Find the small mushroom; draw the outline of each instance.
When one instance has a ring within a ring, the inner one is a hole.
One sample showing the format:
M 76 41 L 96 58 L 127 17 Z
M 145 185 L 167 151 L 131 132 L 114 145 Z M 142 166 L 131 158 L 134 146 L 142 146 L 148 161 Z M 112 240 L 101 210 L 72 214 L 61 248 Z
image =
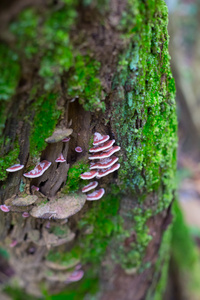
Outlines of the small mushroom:
M 57 162 L 66 162 L 66 159 L 64 159 L 62 152 L 59 157 L 54 161 Z
M 112 156 L 113 157 L 103 159 L 98 162 L 94 164 L 92 163 L 90 167 L 90 169 L 105 169 L 110 167 L 118 161 L 118 157 Z
M 70 137 L 67 137 L 63 139 L 62 142 L 69 142 L 70 141 Z
M 31 215 L 27 212 L 23 212 L 22 215 L 22 217 L 26 218 L 30 216 Z
M 62 141 L 67 137 L 72 134 L 73 130 L 74 129 L 69 128 L 67 129 L 56 129 L 53 134 L 48 138 L 44 140 L 48 143 L 56 143 Z
M 82 279 L 84 275 L 84 271 L 82 270 L 75 270 L 67 279 L 67 283 L 74 282 L 78 281 Z
M 95 132 L 94 135 L 94 140 L 93 145 L 95 145 L 95 146 L 103 143 L 109 140 L 110 136 L 108 135 L 104 135 L 104 136 L 97 132 Z
M 4 212 L 9 212 L 10 210 L 8 206 L 4 205 L 0 205 L 0 209 Z
M 81 147 L 76 147 L 75 150 L 76 152 L 81 153 L 83 151 Z
M 89 184 L 84 187 L 83 186 L 82 192 L 85 193 L 97 187 L 98 183 L 97 181 L 93 181 L 95 182 L 90 182 Z
M 23 174 L 25 177 L 30 178 L 35 178 L 39 177 L 50 167 L 51 163 L 51 162 L 46 161 L 48 160 L 44 160 L 40 162 L 34 169 L 27 173 Z
M 31 188 L 32 192 L 37 191 L 39 191 L 39 187 L 37 187 L 34 185 L 32 185 Z
M 107 158 L 114 154 L 116 152 L 120 150 L 121 148 L 118 146 L 114 146 L 110 148 L 105 151 L 104 151 L 100 153 L 94 154 L 88 158 L 91 160 L 96 159 L 102 159 Z
M 94 148 L 89 149 L 89 152 L 94 152 L 94 153 L 98 152 L 103 151 L 111 147 L 115 142 L 115 140 L 112 140 L 108 141 L 98 146 L 92 147 Z
M 6 169 L 7 172 L 15 172 L 20 170 L 25 167 L 23 166 L 25 165 L 16 164 Z
M 120 164 L 114 164 L 114 165 L 106 169 L 103 169 L 98 171 L 98 176 L 97 174 L 96 178 L 98 178 L 98 179 L 107 175 L 119 169 L 120 168 Z
M 104 195 L 105 191 L 102 187 L 101 189 L 98 190 L 93 192 L 93 193 L 87 195 L 87 200 L 93 201 L 95 200 L 99 200 Z
M 93 178 L 99 173 L 97 171 L 93 170 L 92 171 L 86 172 L 80 175 L 81 178 L 85 180 L 88 180 Z
M 16 246 L 18 243 L 16 239 L 13 239 L 9 246 L 12 248 Z

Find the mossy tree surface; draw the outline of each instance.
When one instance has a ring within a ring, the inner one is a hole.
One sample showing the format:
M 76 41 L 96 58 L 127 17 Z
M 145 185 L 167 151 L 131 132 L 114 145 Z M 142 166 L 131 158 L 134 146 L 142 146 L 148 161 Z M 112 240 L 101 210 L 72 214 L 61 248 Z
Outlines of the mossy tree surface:
M 88 151 L 95 131 L 110 135 L 121 148 L 119 159 L 121 166 L 118 172 L 101 180 L 101 186 L 105 188 L 106 194 L 102 200 L 87 204 L 79 213 L 69 218 L 67 225 L 61 222 L 51 221 L 49 232 L 59 239 L 74 236 L 60 247 L 47 244 L 46 224 L 44 220 L 31 218 L 27 223 L 19 218 L 19 213 L 10 213 L 10 218 L 6 219 L 2 212 L 0 233 L 2 240 L 8 244 L 14 233 L 18 233 L 18 248 L 28 251 L 32 246 L 40 253 L 41 266 L 46 266 L 45 262 L 67 267 L 71 273 L 75 264 L 80 261 L 86 274 L 79 284 L 66 286 L 59 271 L 41 267 L 41 280 L 26 285 L 27 292 L 33 293 L 37 296 L 43 293 L 51 299 L 57 299 L 58 296 L 51 296 L 52 292 L 63 290 L 62 295 L 68 299 L 118 299 L 123 300 L 152 298 L 156 290 L 156 299 L 161 299 L 165 286 L 169 254 L 170 228 L 165 232 L 170 220 L 170 208 L 174 195 L 175 183 L 174 176 L 176 164 L 176 112 L 174 96 L 174 81 L 171 74 L 169 62 L 167 24 L 167 9 L 163 0 L 135 1 L 83 1 L 62 0 L 46 4 L 39 0 L 17 14 L 13 5 L 3 7 L 11 22 L 2 25 L 6 33 L 2 35 L 3 44 L 0 49 L 0 54 L 4 59 L 0 84 L 1 99 L 0 142 L 1 156 L 0 177 L 2 202 L 16 194 L 24 193 L 25 185 L 31 184 L 23 179 L 22 172 L 7 175 L 5 169 L 11 164 L 19 162 L 28 170 L 41 159 L 49 159 L 52 163 L 51 169 L 42 178 L 32 182 L 39 185 L 43 194 L 47 196 L 42 203 L 53 200 L 49 196 L 49 186 L 55 186 L 54 191 L 65 194 L 79 192 L 84 183 L 80 179 L 80 174 L 89 169 Z M 65 128 L 71 126 L 74 131 L 69 144 L 57 143 L 55 147 L 46 144 L 45 139 L 50 136 L 56 127 Z M 68 164 L 65 169 L 55 165 L 54 161 L 62 150 L 66 154 Z M 20 259 L 13 248 L 11 254 L 14 261 Z M 82 154 L 77 154 L 74 150 L 77 145 L 83 148 Z M 162 264 L 166 268 L 160 281 Z M 19 229 L 18 222 L 24 224 L 24 230 Z M 5 69 L 10 64 L 10 72 Z M 26 281 L 29 276 L 26 272 Z M 54 177 L 54 172 L 59 175 Z M 37 257 L 37 252 L 32 256 Z

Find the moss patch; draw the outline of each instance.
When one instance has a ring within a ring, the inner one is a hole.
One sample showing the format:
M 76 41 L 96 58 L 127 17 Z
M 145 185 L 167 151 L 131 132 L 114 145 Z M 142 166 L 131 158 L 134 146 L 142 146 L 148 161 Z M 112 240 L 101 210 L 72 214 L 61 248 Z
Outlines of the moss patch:
M 128 9 L 122 21 L 121 29 L 126 31 L 124 34 L 124 38 L 128 39 L 130 43 L 126 52 L 122 55 L 118 65 L 118 71 L 114 79 L 113 86 L 113 90 L 116 96 L 116 100 L 112 108 L 112 123 L 117 135 L 117 139 L 122 146 L 124 154 L 119 173 L 122 188 L 126 191 L 128 190 L 134 192 L 139 189 L 142 194 L 153 191 L 157 191 L 160 186 L 163 185 L 163 193 L 160 200 L 160 210 L 168 206 L 172 198 L 172 192 L 175 188 L 174 177 L 176 166 L 176 153 L 177 139 L 176 132 L 177 128 L 176 109 L 174 95 L 175 90 L 174 81 L 170 70 L 168 48 L 167 17 L 167 8 L 163 1 L 161 0 L 155 2 L 143 4 L 138 1 L 128 1 Z
M 6 169 L 15 164 L 18 163 L 17 158 L 18 160 L 19 152 L 19 145 L 18 147 L 16 143 L 14 149 L 9 151 L 7 154 L 0 158 L 0 181 L 4 181 L 7 177 L 8 173 L 6 170 Z
M 78 161 L 78 162 L 72 165 L 73 166 L 69 168 L 68 175 L 65 187 L 63 188 L 62 192 L 67 194 L 70 192 L 75 192 L 85 185 L 85 183 L 80 177 L 81 174 L 89 170 L 89 166 L 84 162 L 86 161 Z
M 1 135 L 4 125 L 6 118 L 6 109 L 8 106 L 8 102 L 14 93 L 19 79 L 20 71 L 20 67 L 18 57 L 18 55 L 10 49 L 7 45 L 1 44 L 0 47 L 0 62 L 1 60 L 0 69 L 1 76 L 0 81 L 0 135 Z
M 58 95 L 53 93 L 49 93 L 42 96 L 35 102 L 34 103 L 32 109 L 35 110 L 35 115 L 33 121 L 31 132 L 29 139 L 30 143 L 30 155 L 33 156 L 38 156 L 41 151 L 45 148 L 47 144 L 46 145 L 45 139 L 50 136 L 51 136 L 56 125 L 57 121 L 61 114 L 61 110 L 58 110 L 57 105 L 57 101 Z

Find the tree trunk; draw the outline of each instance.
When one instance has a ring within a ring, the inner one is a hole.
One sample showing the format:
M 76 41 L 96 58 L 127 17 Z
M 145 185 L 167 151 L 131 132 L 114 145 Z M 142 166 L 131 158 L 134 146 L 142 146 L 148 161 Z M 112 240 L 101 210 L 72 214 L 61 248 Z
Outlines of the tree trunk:
M 38 297 L 44 293 L 52 295 L 62 291 L 67 299 L 86 299 L 117 300 L 162 299 L 166 281 L 169 253 L 171 216 L 170 211 L 175 189 L 174 176 L 176 165 L 177 126 L 174 93 L 174 84 L 169 65 L 167 23 L 167 9 L 163 0 L 141 1 L 137 0 L 84 1 L 63 0 L 53 1 L 31 1 L 21 0 L 12 2 L 3 1 L 0 27 L 2 44 L 0 53 L 3 63 L 1 67 L 1 144 L 1 165 L 0 170 L 1 182 L 1 203 L 10 207 L 10 213 L 0 212 L 1 218 L 0 235 L 3 249 L 10 254 L 9 266 L 15 274 L 15 283 L 10 282 L 9 293 L 19 287 Z M 98 201 L 86 201 L 80 190 L 87 182 L 81 179 L 80 175 L 89 169 L 88 151 L 92 144 L 93 136 L 95 132 L 110 136 L 121 149 L 115 155 L 119 157 L 120 169 L 98 180 L 99 186 L 105 189 L 105 195 Z M 27 178 L 22 175 L 31 170 L 42 160 L 48 160 L 52 164 L 43 175 L 34 179 Z M 58 130 L 64 131 L 69 128 L 73 129 L 69 142 L 62 142 L 60 138 L 52 144 L 44 141 Z M 16 200 L 31 194 L 38 196 L 36 203 L 16 207 Z M 84 271 L 84 277 L 74 284 L 69 281 L 76 267 Z M 23 169 L 10 174 L 5 170 L 16 162 L 25 165 Z M 54 162 L 61 152 L 67 161 L 63 163 Z M 29 218 L 23 218 L 22 212 L 30 212 Z M 77 146 L 84 150 L 80 153 L 74 151 Z M 39 187 L 39 191 L 33 191 L 32 185 Z

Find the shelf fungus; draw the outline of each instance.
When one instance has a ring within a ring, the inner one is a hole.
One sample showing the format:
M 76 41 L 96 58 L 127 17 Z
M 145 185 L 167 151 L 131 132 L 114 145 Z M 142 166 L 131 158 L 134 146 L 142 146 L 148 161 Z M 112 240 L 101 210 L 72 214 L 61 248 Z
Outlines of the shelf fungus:
M 14 198 L 16 199 L 12 200 L 12 205 L 19 206 L 28 206 L 32 204 L 38 200 L 38 197 L 35 195 L 29 195 L 25 197 Z
M 87 200 L 88 200 L 92 201 L 101 199 L 105 193 L 105 191 L 102 187 L 101 189 L 97 190 L 90 194 L 87 194 Z
M 67 279 L 66 281 L 67 283 L 74 282 L 78 281 L 82 279 L 84 275 L 84 271 L 82 270 L 75 270 L 74 272 L 70 274 L 70 275 Z
M 99 170 L 98 173 L 97 177 L 98 179 L 107 175 L 119 169 L 120 168 L 120 164 L 114 164 L 114 165 L 106 169 Z
M 46 161 L 48 160 L 44 160 L 42 161 L 37 165 L 36 166 L 34 169 L 24 174 L 23 175 L 28 178 L 36 178 L 42 176 L 45 171 L 50 167 L 51 163 L 51 162 Z
M 90 160 L 94 160 L 99 159 L 99 161 L 97 162 L 91 162 L 90 167 L 90 172 L 87 172 L 80 175 L 81 179 L 91 179 L 95 177 L 98 179 L 107 175 L 119 169 L 120 165 L 120 164 L 115 163 L 118 161 L 118 157 L 112 155 L 116 152 L 120 150 L 120 146 L 113 146 L 115 142 L 115 140 L 109 140 L 110 136 L 108 135 L 103 135 L 97 132 L 95 132 L 94 137 L 93 148 L 89 149 L 89 152 L 93 153 L 89 158 Z M 101 199 L 105 193 L 105 191 L 102 187 L 101 189 L 97 190 L 90 194 L 86 194 L 88 200 L 92 201 Z M 82 189 L 82 192 L 84 193 L 94 188 L 98 185 L 98 181 L 95 181 L 90 183 Z
M 69 128 L 67 129 L 56 129 L 53 134 L 48 138 L 44 140 L 48 143 L 55 143 L 63 141 L 65 139 L 72 134 L 73 130 L 74 129 Z
M 86 172 L 80 175 L 81 178 L 85 180 L 88 180 L 93 178 L 97 176 L 96 175 L 99 173 L 96 171 L 92 171 L 94 170 L 87 172 Z
M 54 161 L 57 162 L 66 162 L 66 160 L 63 155 L 62 152 L 59 157 Z
M 96 154 L 94 154 L 88 158 L 91 160 L 96 159 L 102 159 L 107 158 L 111 156 L 116 152 L 118 152 L 121 148 L 118 146 L 113 146 L 104 151 Z
M 15 172 L 20 170 L 25 167 L 23 166 L 25 165 L 16 164 L 6 169 L 7 172 Z
M 94 138 L 93 145 L 95 146 L 105 142 L 109 140 L 110 136 L 108 135 L 101 135 L 100 133 L 96 132 L 94 134 Z
M 53 219 L 65 219 L 75 214 L 79 211 L 80 211 L 83 206 L 84 205 L 86 200 L 86 196 L 83 194 L 75 194 L 71 195 L 68 195 L 58 199 L 49 201 L 48 203 L 39 205 L 39 206 L 33 208 L 30 212 L 31 216 L 36 217 L 34 218 Z
M 85 193 L 97 187 L 98 183 L 97 181 L 92 181 L 94 182 L 91 182 L 87 185 L 83 187 L 82 192 Z
M 81 153 L 83 151 L 81 147 L 76 147 L 75 150 L 77 153 Z
M 103 151 L 111 147 L 115 142 L 115 140 L 111 140 L 106 142 L 102 144 L 99 144 L 99 145 L 92 147 L 94 148 L 89 149 L 89 152 L 94 152 L 94 153 L 98 152 Z
M 23 212 L 22 215 L 23 218 L 26 218 L 30 217 L 30 214 L 27 212 Z
M 67 137 L 63 139 L 62 142 L 69 142 L 70 141 L 70 137 Z
M 9 212 L 10 210 L 8 206 L 4 205 L 0 205 L 0 207 L 1 211 L 5 212 Z
M 90 169 L 105 169 L 110 167 L 118 161 L 118 157 L 112 156 L 113 157 L 103 159 L 100 161 L 96 163 L 90 165 Z

